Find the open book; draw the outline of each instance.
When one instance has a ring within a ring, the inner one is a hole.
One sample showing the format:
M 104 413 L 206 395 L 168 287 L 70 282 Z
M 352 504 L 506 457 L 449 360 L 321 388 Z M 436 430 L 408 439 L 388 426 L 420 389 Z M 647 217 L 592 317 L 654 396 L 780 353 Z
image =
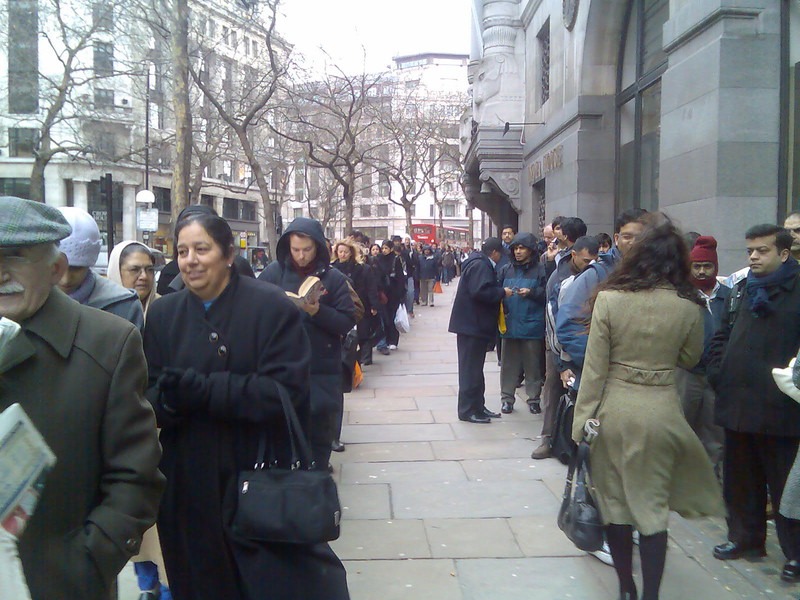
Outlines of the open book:
M 33 513 L 43 489 L 46 475 L 56 462 L 56 458 L 40 434 L 19 404 L 13 404 L 0 414 L 0 527 L 18 538 Z
M 308 276 L 302 283 L 297 293 L 293 293 L 288 291 L 285 292 L 288 298 L 294 302 L 297 306 L 301 306 L 305 304 L 315 304 L 325 292 L 324 286 L 319 278 L 315 276 Z

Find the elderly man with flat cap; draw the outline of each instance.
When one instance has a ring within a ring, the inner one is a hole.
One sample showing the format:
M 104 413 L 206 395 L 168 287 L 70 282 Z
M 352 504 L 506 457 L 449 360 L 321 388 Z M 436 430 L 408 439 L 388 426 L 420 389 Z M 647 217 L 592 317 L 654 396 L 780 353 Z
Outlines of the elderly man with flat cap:
M 160 454 L 153 412 L 144 397 L 147 373 L 140 334 L 134 325 L 116 316 L 79 304 L 56 288 L 67 268 L 66 258 L 59 252 L 58 242 L 70 234 L 70 226 L 58 210 L 41 203 L 4 196 L 0 200 L 0 315 L 18 323 L 22 329 L 0 359 L 0 412 L 14 402 L 21 404 L 56 455 L 58 463 L 49 474 L 40 503 L 20 541 L 19 550 L 32 598 L 50 600 L 109 600 L 115 577 L 131 557 L 137 554 L 143 533 L 154 523 L 164 480 L 158 469 Z

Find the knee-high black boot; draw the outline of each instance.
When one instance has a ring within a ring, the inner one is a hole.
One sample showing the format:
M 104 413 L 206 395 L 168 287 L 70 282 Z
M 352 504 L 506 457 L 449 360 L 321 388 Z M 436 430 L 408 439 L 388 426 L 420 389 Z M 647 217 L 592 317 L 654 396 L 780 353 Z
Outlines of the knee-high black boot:
M 606 529 L 606 534 L 620 586 L 620 600 L 637 600 L 637 592 L 633 577 L 632 556 L 633 550 L 632 527 L 628 525 L 610 524 Z
M 666 556 L 668 536 L 667 532 L 663 531 L 649 536 L 640 535 L 640 554 L 642 566 L 643 584 L 643 591 L 642 600 L 658 600 L 660 587 L 664 569 Z

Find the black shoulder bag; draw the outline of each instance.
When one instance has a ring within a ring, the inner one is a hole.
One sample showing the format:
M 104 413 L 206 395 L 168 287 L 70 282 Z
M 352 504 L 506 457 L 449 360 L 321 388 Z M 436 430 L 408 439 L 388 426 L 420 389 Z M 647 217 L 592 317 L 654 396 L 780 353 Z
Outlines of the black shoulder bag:
M 233 530 L 239 536 L 254 541 L 297 544 L 314 544 L 334 540 L 339 538 L 341 510 L 335 483 L 327 470 L 315 470 L 310 447 L 285 389 L 282 385 L 276 383 L 288 429 L 291 448 L 291 465 L 288 469 L 265 463 L 266 433 L 262 433 L 259 439 L 258 458 L 253 470 L 240 473 L 238 483 L 238 503 L 233 523 Z
M 556 416 L 551 437 L 551 445 L 552 455 L 565 465 L 570 464 L 576 452 L 576 446 L 572 438 L 572 432 L 574 409 L 576 397 L 576 393 L 572 388 L 562 395 L 556 409 Z
M 586 477 L 589 470 L 589 444 L 583 440 L 579 445 L 569 465 L 565 489 L 557 522 L 559 527 L 578 549 L 588 552 L 599 550 L 602 546 L 604 537 L 603 526 L 599 511 L 590 495 L 586 482 Z

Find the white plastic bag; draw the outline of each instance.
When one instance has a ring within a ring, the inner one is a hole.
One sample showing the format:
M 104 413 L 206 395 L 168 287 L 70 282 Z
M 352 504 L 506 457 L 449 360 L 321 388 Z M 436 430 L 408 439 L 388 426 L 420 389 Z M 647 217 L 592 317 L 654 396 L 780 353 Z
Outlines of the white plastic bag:
M 399 304 L 394 320 L 394 323 L 399 332 L 404 333 L 410 332 L 410 323 L 406 309 L 404 304 Z
M 772 371 L 773 377 L 780 391 L 787 395 L 796 401 L 800 403 L 800 390 L 795 385 L 793 381 L 793 370 L 796 360 L 794 357 L 786 368 L 773 368 Z

